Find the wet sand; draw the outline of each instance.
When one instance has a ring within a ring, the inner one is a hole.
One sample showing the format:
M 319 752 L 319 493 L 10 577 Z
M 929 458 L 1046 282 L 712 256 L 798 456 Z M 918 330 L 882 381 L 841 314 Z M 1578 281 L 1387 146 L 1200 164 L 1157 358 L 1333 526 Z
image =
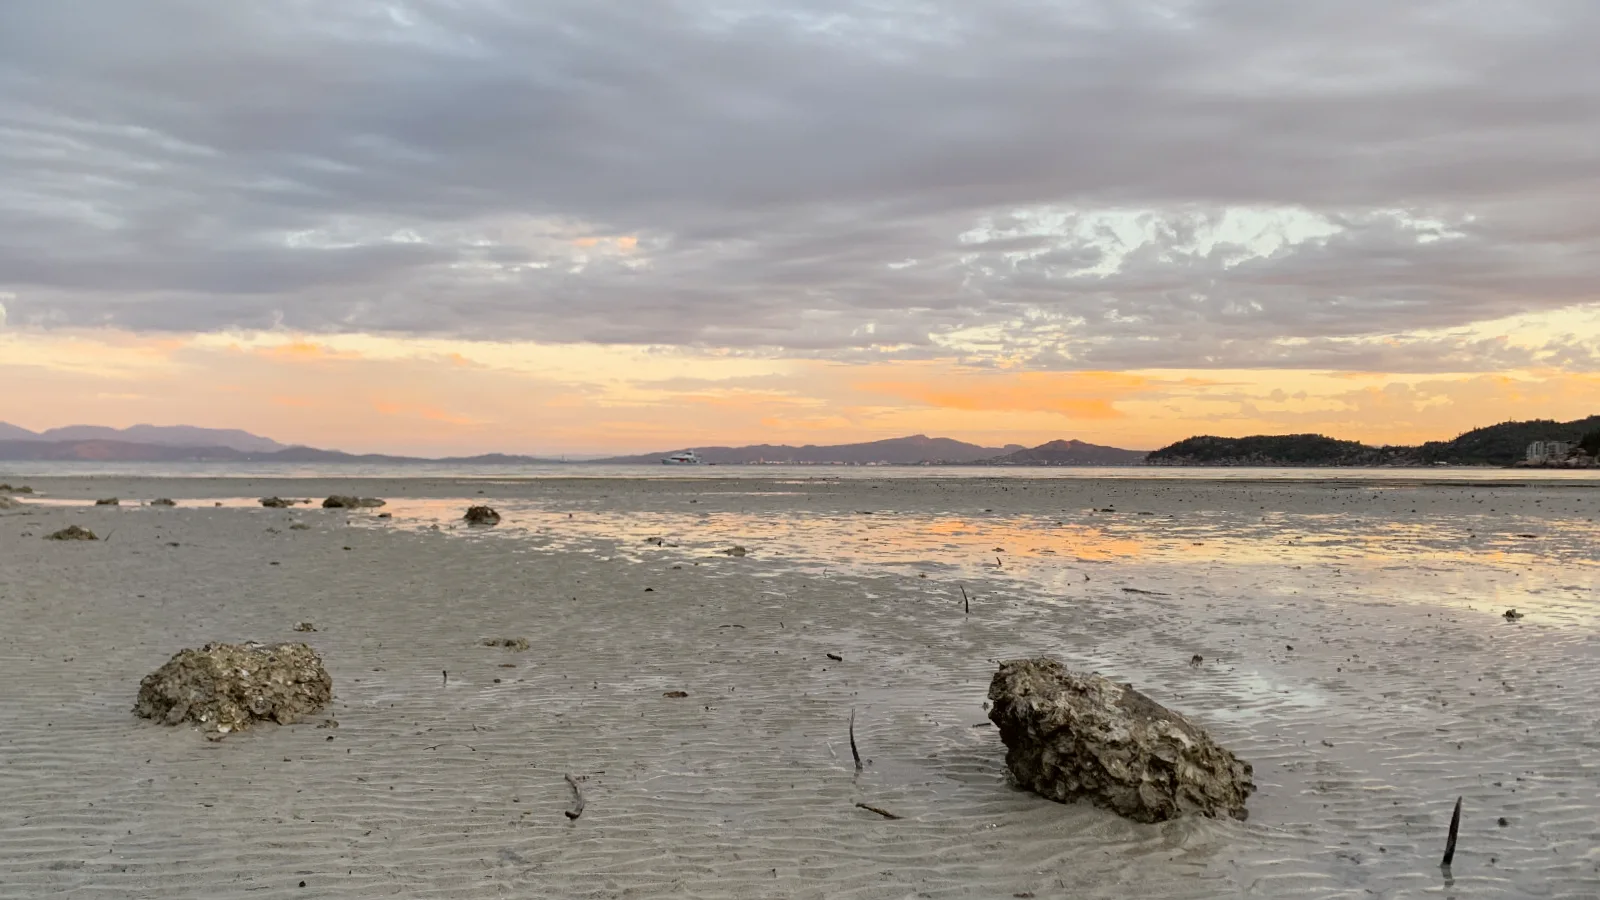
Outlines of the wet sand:
M 28 480 L 41 493 L 0 522 L 0 896 L 209 897 L 1201 897 L 1600 897 L 1600 531 L 1600 489 L 1592 484 L 1508 485 L 815 479 L 294 481 L 104 478 Z M 1135 825 L 1089 807 L 1053 804 L 1006 785 L 1002 748 L 981 707 L 996 659 L 1038 652 L 1124 679 L 1203 724 L 1257 770 L 1250 820 Z M 262 726 L 218 743 L 130 715 L 138 680 L 185 645 L 245 639 L 309 641 L 335 677 L 337 728 Z M 318 497 L 337 492 L 388 498 L 382 511 L 261 510 L 255 496 Z M 1437 867 L 1455 796 L 1466 800 L 1451 888 Z M 454 521 L 473 502 L 490 502 L 506 517 L 494 530 L 469 530 Z M 177 509 L 85 506 L 103 496 L 177 499 Z M 110 540 L 66 545 L 40 538 L 72 522 Z M 856 777 L 845 733 L 852 708 L 867 769 Z M 582 779 L 586 812 L 570 823 L 568 773 Z M 478 646 L 483 637 L 527 637 L 527 653 Z M 892 822 L 854 806 L 859 800 L 906 817 Z

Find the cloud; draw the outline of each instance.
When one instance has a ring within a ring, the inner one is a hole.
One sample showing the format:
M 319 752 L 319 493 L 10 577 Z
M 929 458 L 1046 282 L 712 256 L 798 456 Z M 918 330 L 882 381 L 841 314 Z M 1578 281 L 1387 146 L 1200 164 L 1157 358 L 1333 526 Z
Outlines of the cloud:
M 1061 0 L 916 0 L 611 4 L 580 0 L 355 0 L 342 4 L 87 0 L 70 4 L 10 4 L 0 16 L 0 280 L 11 324 L 189 332 L 237 329 L 674 346 L 852 361 L 959 357 L 970 363 L 1045 369 L 1311 367 L 1457 371 L 1520 364 L 1593 367 L 1600 349 L 1589 335 L 1548 334 L 1532 345 L 1485 342 L 1481 335 L 1415 336 L 1591 303 L 1600 267 L 1600 210 L 1588 201 L 1600 92 L 1600 7 L 1586 0 L 1486 4 L 1469 0 Z

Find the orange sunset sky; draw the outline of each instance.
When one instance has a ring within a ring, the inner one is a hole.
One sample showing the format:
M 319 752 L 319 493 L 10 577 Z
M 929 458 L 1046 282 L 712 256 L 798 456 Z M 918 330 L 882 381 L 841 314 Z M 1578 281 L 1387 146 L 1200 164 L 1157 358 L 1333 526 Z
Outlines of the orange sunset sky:
M 1600 213 L 1592 202 L 1600 61 L 1587 45 L 1598 15 L 1585 6 L 1537 0 L 1503 16 L 1462 14 L 1449 3 L 1310 0 L 1294 4 L 1124 2 L 596 4 L 355 0 L 345 4 L 217 4 L 186 10 L 109 5 L 94 29 L 53 3 L 0 12 L 0 420 L 34 430 L 73 424 L 183 424 L 244 429 L 282 441 L 357 452 L 603 454 L 743 443 L 840 443 L 926 433 L 995 446 L 1069 438 L 1145 450 L 1194 434 L 1317 432 L 1375 443 L 1414 443 L 1509 419 L 1585 417 L 1600 408 Z

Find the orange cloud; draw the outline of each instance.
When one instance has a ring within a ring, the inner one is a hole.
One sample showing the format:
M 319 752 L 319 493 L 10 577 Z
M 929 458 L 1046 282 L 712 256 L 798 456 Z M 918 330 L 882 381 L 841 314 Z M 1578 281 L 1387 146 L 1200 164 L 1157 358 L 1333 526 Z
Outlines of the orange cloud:
M 335 350 L 327 346 L 306 341 L 296 340 L 287 343 L 257 348 L 253 352 L 260 356 L 271 359 L 300 360 L 298 361 L 333 359 L 361 359 L 360 354 L 353 351 Z
M 1152 386 L 1148 378 L 1125 373 L 1099 372 L 1059 373 L 1022 372 L 933 375 L 923 380 L 867 381 L 853 386 L 858 390 L 885 394 L 931 407 L 969 411 L 1046 412 L 1077 419 L 1103 420 L 1120 418 L 1125 414 L 1113 405 L 1117 400 L 1145 392 Z
M 454 414 L 431 406 L 384 401 L 374 401 L 371 406 L 381 414 L 392 416 L 410 416 L 447 424 L 468 426 L 484 424 L 482 421 Z

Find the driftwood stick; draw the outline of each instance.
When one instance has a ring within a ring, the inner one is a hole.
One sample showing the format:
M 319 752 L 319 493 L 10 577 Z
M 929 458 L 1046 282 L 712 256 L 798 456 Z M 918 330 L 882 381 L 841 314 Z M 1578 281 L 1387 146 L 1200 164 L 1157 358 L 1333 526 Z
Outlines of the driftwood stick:
M 887 819 L 894 820 L 898 820 L 903 817 L 889 812 L 883 809 L 868 804 L 863 802 L 857 802 L 855 806 L 875 813 Z
M 448 685 L 448 674 L 447 670 L 442 670 L 442 681 L 443 685 Z
M 1441 864 L 1442 868 L 1447 869 L 1451 866 L 1455 852 L 1462 805 L 1462 798 L 1458 796 L 1448 831 L 1446 846 Z
M 970 614 L 970 600 L 964 588 L 964 585 L 959 585 L 963 597 L 965 614 Z
M 853 709 L 851 714 L 849 728 L 849 740 L 856 770 L 859 774 L 863 767 L 861 757 L 858 750 L 854 736 L 854 732 L 855 710 Z
M 574 807 L 563 812 L 567 818 L 574 821 L 580 817 L 584 810 L 586 805 L 577 781 L 569 772 L 564 777 L 571 788 L 575 798 Z

